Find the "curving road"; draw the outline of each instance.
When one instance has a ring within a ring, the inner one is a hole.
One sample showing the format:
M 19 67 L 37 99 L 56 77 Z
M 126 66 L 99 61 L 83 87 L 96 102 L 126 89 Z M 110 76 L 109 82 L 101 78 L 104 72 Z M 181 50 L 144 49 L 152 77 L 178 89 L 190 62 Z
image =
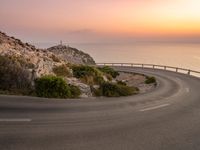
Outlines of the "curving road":
M 160 70 L 119 67 L 118 70 L 133 72 L 137 72 L 152 75 L 156 77 L 159 83 L 157 88 L 147 93 L 129 97 L 117 98 L 95 98 L 76 100 L 51 100 L 39 98 L 27 97 L 5 96 L 0 96 L 0 150 L 200 150 L 200 79 L 185 75 L 167 71 Z

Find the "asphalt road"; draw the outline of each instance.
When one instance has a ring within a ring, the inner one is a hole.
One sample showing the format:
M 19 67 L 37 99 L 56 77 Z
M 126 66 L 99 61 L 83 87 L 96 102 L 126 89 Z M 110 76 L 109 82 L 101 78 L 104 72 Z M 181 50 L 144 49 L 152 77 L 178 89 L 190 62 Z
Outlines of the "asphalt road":
M 0 150 L 200 150 L 200 79 L 193 77 L 172 72 L 159 70 L 124 68 L 117 69 L 128 71 L 139 72 L 156 76 L 159 83 L 157 88 L 147 93 L 129 97 L 117 98 L 95 98 L 75 100 L 65 100 L 47 99 L 28 97 L 4 96 L 0 96 Z

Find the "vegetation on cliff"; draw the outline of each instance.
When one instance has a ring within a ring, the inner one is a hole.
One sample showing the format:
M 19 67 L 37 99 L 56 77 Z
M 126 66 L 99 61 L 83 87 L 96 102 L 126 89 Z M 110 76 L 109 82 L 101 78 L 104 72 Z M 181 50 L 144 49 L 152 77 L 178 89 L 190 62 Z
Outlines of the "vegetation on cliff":
M 103 75 L 103 73 L 95 67 L 82 65 L 73 65 L 72 68 L 74 77 L 81 79 L 83 82 L 89 85 L 102 84 L 100 83 L 104 82 Z
M 16 59 L 8 56 L 0 56 L 0 90 L 2 91 L 6 91 L 11 92 L 14 94 L 28 94 L 31 88 L 31 78 L 29 73 L 26 68 L 27 64 L 24 62 L 22 63 Z
M 155 77 L 151 77 L 147 76 L 146 77 L 145 83 L 148 84 L 156 83 L 156 81 Z
M 105 82 L 101 84 L 99 88 L 99 89 L 94 90 L 94 92 L 96 95 L 97 96 L 101 96 L 114 97 L 125 96 L 129 96 L 135 94 L 137 94 L 139 90 L 138 88 L 134 87 L 130 87 L 126 85 L 117 83 L 115 83 Z
M 95 96 L 103 96 L 112 97 L 127 96 L 132 95 L 138 93 L 139 89 L 135 87 L 131 87 L 126 85 L 126 83 L 119 81 L 116 83 L 112 83 L 112 80 L 116 78 L 119 74 L 119 73 L 112 68 L 108 67 L 109 66 L 101 67 L 85 66 L 81 65 L 77 66 L 77 65 L 72 67 L 74 76 L 78 78 L 79 78 L 85 82 L 86 82 L 91 85 L 95 85 L 95 84 L 99 85 L 99 87 L 95 89 L 96 88 L 92 88 L 92 90 Z M 105 80 L 108 74 L 109 75 L 111 76 L 111 82 L 109 79 Z
M 111 77 L 116 78 L 119 74 L 119 72 L 115 71 L 113 68 L 106 66 L 102 67 L 98 67 L 99 70 L 107 74 L 113 76 Z
M 67 75 L 67 77 L 71 76 L 71 74 L 68 66 L 63 64 L 64 65 L 56 66 L 53 68 L 53 72 L 58 76 L 66 77 Z
M 65 80 L 62 79 L 64 78 L 48 75 L 50 76 L 44 76 L 35 80 L 35 89 L 36 95 L 40 97 L 53 98 L 74 98 L 79 97 L 81 93 L 80 94 L 80 89 L 78 87 L 70 85 L 67 84 Z

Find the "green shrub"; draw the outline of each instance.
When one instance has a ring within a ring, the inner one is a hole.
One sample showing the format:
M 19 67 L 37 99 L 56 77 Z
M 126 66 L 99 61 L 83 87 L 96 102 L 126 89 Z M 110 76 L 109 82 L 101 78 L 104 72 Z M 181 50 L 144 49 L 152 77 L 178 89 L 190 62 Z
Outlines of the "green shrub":
M 113 77 L 109 74 L 105 74 L 106 78 L 110 81 L 112 81 Z
M 120 74 L 112 68 L 108 67 L 110 66 L 105 66 L 103 67 L 98 67 L 99 70 L 107 74 L 109 74 L 114 78 L 115 78 Z
M 15 59 L 11 58 L 13 57 L 5 56 L 0 56 L 0 90 L 15 91 L 16 93 L 20 93 L 24 94 L 29 91 L 27 90 L 30 89 L 31 89 L 31 85 L 30 72 L 27 70 L 26 70 L 24 66 Z
M 55 98 L 67 98 L 71 97 L 70 87 L 67 84 L 62 78 L 53 76 L 44 76 L 35 80 L 35 89 L 36 95 L 40 97 Z
M 58 77 L 50 75 L 48 76 L 44 76 L 35 80 L 35 91 L 36 95 L 40 97 L 53 98 L 76 98 L 80 96 L 81 92 L 79 88 L 73 85 L 69 85 L 60 77 Z
M 125 86 L 127 85 L 117 84 L 106 82 L 102 84 L 101 84 L 99 89 L 95 91 L 95 93 L 97 96 L 101 96 L 101 95 L 103 96 L 112 97 L 127 96 L 135 94 L 138 92 L 138 89 L 133 87 Z
M 147 75 L 145 82 L 147 84 L 157 83 L 156 82 L 156 81 L 155 77 L 148 77 Z
M 73 66 L 72 67 L 74 76 L 78 78 L 80 78 L 86 76 L 100 76 L 103 74 L 96 68 L 91 66 L 83 65 L 75 65 Z
M 84 82 L 87 84 L 91 85 L 95 84 L 99 84 L 103 82 L 104 82 L 103 76 L 102 72 L 97 69 L 97 68 L 89 66 L 80 65 L 76 66 L 78 65 L 76 65 L 72 66 L 72 68 L 74 77 L 79 78 Z
M 71 98 L 78 98 L 79 97 L 81 93 L 80 89 L 76 86 L 72 85 L 69 85 L 71 94 Z
M 70 72 L 68 67 L 65 65 L 60 65 L 62 66 L 57 66 L 53 68 L 53 72 L 58 76 L 64 76 L 62 77 L 69 76 L 70 76 Z

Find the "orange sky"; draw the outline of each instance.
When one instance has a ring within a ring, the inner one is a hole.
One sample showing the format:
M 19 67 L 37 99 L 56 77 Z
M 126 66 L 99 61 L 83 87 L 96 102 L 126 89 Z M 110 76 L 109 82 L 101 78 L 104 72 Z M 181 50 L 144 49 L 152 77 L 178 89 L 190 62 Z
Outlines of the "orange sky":
M 19 37 L 33 41 L 53 41 L 64 38 L 71 42 L 97 42 L 107 38 L 114 39 L 117 37 L 126 39 L 132 37 L 136 38 L 166 37 L 200 37 L 200 0 L 0 0 L 0 30 Z

